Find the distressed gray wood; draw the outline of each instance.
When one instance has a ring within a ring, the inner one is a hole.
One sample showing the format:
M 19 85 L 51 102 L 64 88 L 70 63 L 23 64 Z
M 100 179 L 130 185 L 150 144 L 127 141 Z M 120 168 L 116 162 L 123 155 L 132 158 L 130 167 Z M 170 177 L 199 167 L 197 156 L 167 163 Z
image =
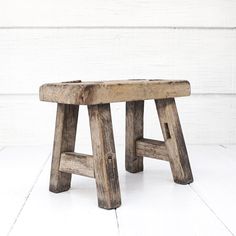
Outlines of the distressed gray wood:
M 169 159 L 167 149 L 165 143 L 166 142 L 149 139 L 139 139 L 137 140 L 136 141 L 136 155 L 139 156 L 143 156 L 162 160 L 169 161 Z
M 57 109 L 56 124 L 55 131 L 54 144 L 52 158 L 51 170 L 50 183 L 50 188 L 49 186 L 50 191 L 57 193 L 59 192 L 66 191 L 70 188 L 71 180 L 71 173 L 66 173 L 59 171 L 60 161 L 61 157 L 61 153 L 66 152 L 73 152 L 74 150 L 76 134 L 77 123 L 78 115 L 78 106 L 72 105 L 58 104 Z
M 120 189 L 119 184 L 116 157 L 114 141 L 110 108 L 110 104 L 103 104 L 99 105 L 92 105 L 88 106 L 90 125 L 92 144 L 93 153 L 94 159 L 94 167 L 97 190 L 98 202 L 99 207 L 107 209 L 113 209 L 119 207 L 121 203 Z
M 173 81 L 175 80 L 120 80 L 118 81 L 93 81 L 87 82 L 71 81 L 69 82 L 45 84 L 40 87 L 40 100 L 44 101 L 61 103 L 82 105 L 110 103 L 114 102 L 131 101 L 143 100 L 152 99 L 169 98 L 183 96 L 190 96 L 190 85 L 188 81 L 179 80 Z
M 60 168 L 59 169 L 60 171 L 68 173 L 80 175 L 88 177 L 94 178 L 94 166 L 93 162 L 94 160 L 93 156 L 85 154 L 83 154 L 72 152 L 66 152 L 61 154 Z
M 169 157 L 170 164 L 173 176 L 175 182 L 181 184 L 188 184 L 193 182 L 193 178 L 191 169 L 188 156 L 186 147 L 178 114 L 174 98 L 168 99 L 155 100 L 157 110 L 163 134 Z
M 136 140 L 142 138 L 143 138 L 143 125 L 144 105 L 144 101 L 136 101 L 134 102 L 126 102 L 126 128 L 125 149 L 125 164 L 126 170 L 132 173 L 136 173 L 142 171 L 143 171 L 143 156 L 137 156 L 136 151 Z

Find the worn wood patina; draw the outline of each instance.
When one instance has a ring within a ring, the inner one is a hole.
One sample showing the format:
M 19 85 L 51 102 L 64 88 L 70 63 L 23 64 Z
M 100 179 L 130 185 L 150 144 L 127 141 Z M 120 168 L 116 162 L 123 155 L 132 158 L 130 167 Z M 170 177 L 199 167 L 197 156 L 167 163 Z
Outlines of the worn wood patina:
M 42 85 L 40 88 L 40 99 L 44 101 L 68 104 L 84 105 L 97 104 L 103 104 L 115 102 L 122 102 L 152 99 L 173 98 L 173 97 L 190 96 L 190 85 L 188 81 L 179 81 L 157 80 L 124 80 L 122 81 L 108 81 L 86 82 L 74 81 L 59 83 L 54 83 Z
M 45 84 L 40 87 L 40 99 L 43 101 L 54 102 L 58 103 L 54 142 L 51 170 L 50 185 L 50 191 L 58 193 L 58 192 L 67 191 L 70 187 L 72 174 L 76 174 L 88 177 L 94 178 L 96 182 L 98 202 L 99 207 L 106 209 L 113 209 L 121 206 L 121 198 L 113 133 L 110 103 L 126 101 L 126 131 L 125 164 L 126 170 L 132 173 L 143 171 L 143 157 L 148 157 L 169 162 L 171 169 L 174 181 L 180 184 L 187 184 L 192 182 L 193 178 L 183 135 L 175 102 L 175 97 L 186 96 L 190 95 L 190 85 L 188 81 L 142 80 L 105 81 L 89 82 L 83 82 L 79 80 L 59 83 Z M 74 151 L 79 105 L 87 105 L 89 114 L 91 136 L 93 153 L 92 155 L 76 153 Z M 148 139 L 143 137 L 144 122 L 143 118 L 144 114 L 144 100 L 151 99 L 155 100 L 156 107 L 160 122 L 162 131 L 164 137 L 164 141 Z

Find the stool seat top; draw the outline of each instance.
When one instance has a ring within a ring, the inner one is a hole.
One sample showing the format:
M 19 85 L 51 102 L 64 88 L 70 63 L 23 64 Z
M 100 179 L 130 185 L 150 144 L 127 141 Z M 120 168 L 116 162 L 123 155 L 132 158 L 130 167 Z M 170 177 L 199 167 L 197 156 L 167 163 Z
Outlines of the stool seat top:
M 77 81 L 71 81 L 59 83 L 53 83 L 45 84 L 40 87 L 39 95 L 41 101 L 53 102 L 66 104 L 83 105 L 87 105 L 102 104 L 116 102 L 133 101 L 153 99 L 161 99 L 188 96 L 190 95 L 191 91 L 189 82 L 185 80 L 125 80 L 103 81 L 89 81 L 83 82 L 79 80 Z

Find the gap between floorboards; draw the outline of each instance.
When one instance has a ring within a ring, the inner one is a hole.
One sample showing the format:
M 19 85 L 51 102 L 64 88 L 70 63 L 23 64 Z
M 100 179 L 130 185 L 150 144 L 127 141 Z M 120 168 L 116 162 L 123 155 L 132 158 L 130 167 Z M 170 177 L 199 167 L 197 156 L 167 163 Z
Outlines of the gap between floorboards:
M 7 236 L 9 236 L 10 235 L 22 212 L 32 192 L 40 177 L 45 167 L 51 156 L 51 152 L 50 152 L 47 157 L 43 164 L 42 165 L 39 172 L 34 181 L 31 188 L 30 189 L 27 195 L 26 196 L 24 201 L 20 209 L 17 214 L 15 219 L 10 227 L 9 232 L 8 230 Z
M 117 223 L 118 235 L 120 235 L 120 229 L 118 216 L 117 209 L 115 209 L 116 223 Z
M 224 226 L 227 231 L 233 236 L 235 236 L 234 234 L 229 228 L 223 221 L 216 213 L 208 204 L 204 199 L 191 185 L 190 183 L 189 186 L 190 189 L 199 199 L 208 209 L 216 218 L 219 222 L 220 223 Z

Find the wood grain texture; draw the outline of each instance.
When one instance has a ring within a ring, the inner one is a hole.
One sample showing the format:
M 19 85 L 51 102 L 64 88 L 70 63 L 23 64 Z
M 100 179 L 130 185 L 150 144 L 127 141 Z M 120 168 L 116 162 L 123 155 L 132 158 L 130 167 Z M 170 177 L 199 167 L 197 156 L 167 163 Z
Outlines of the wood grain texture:
M 98 202 L 99 207 L 107 209 L 113 209 L 119 207 L 121 203 L 120 189 L 119 184 L 116 157 L 114 141 L 110 108 L 110 104 L 104 104 L 100 105 L 92 105 L 88 106 L 92 144 L 93 153 L 94 159 L 94 167 L 97 190 Z
M 139 0 L 113 1 L 99 0 L 101 1 L 91 0 L 84 1 L 80 0 L 71 0 L 69 5 L 66 0 L 57 1 L 55 0 L 46 1 L 34 0 L 25 0 L 20 2 L 16 0 L 9 1 L 0 1 L 0 7 L 1 11 L 0 18 L 1 26 L 227 26 L 235 27 L 236 21 L 235 13 L 236 9 L 236 4 L 234 0 L 201 0 L 195 1 L 181 0 L 177 1 L 173 0 L 158 1 L 150 0 L 143 1 Z
M 1 81 L 0 94 L 27 94 L 38 93 L 39 86 L 45 83 L 80 79 L 84 81 L 94 80 L 141 79 L 158 79 L 189 80 L 192 88 L 192 93 L 223 93 L 236 93 L 236 86 L 235 82 L 236 74 L 236 30 L 179 30 L 137 29 L 110 29 L 104 30 L 98 29 L 88 30 L 84 29 L 58 30 L 35 29 L 33 30 L 23 29 L 21 30 L 0 30 L 0 75 Z M 12 82 L 9 87 L 9 80 Z
M 136 141 L 136 155 L 139 156 L 143 156 L 162 160 L 169 161 L 169 158 L 165 142 L 156 140 L 148 139 L 139 139 L 137 140 Z
M 134 102 L 126 102 L 126 121 L 125 142 L 125 164 L 126 170 L 132 173 L 136 173 L 142 171 L 143 171 L 143 156 L 138 156 L 136 152 L 136 140 L 142 138 L 143 138 L 143 125 L 144 105 L 144 101 L 136 101 Z
M 178 114 L 176 106 L 174 99 L 164 99 L 160 100 L 155 100 L 157 112 L 158 112 L 160 122 L 166 146 L 169 156 L 169 160 L 174 180 L 177 183 L 184 184 L 188 184 L 193 182 L 193 178 L 191 169 L 189 161 L 186 147 Z
M 71 152 L 66 152 L 61 154 L 61 157 L 59 170 L 62 172 L 80 175 L 89 177 L 94 178 L 94 173 L 93 156 L 89 155 Z
M 155 99 L 177 97 L 185 96 L 189 96 L 191 92 L 190 89 L 190 85 L 188 81 L 155 80 L 122 80 L 118 81 L 79 82 L 59 83 L 45 84 L 40 87 L 39 97 L 41 101 L 54 102 L 66 104 L 83 105 L 100 104 L 116 102 Z
M 71 180 L 71 173 L 66 173 L 59 171 L 61 155 L 61 153 L 66 152 L 73 152 L 74 150 L 76 133 L 78 114 L 78 106 L 61 104 L 57 104 L 57 112 L 55 132 L 53 151 L 52 158 L 51 170 L 50 183 L 50 191 L 57 193 L 59 192 L 66 191 L 70 188 Z

